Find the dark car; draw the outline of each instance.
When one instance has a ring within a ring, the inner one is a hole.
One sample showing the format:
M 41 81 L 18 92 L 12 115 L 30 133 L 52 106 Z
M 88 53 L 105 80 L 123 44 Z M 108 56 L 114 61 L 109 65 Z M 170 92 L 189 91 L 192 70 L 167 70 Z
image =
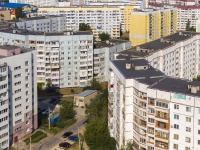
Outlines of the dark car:
M 52 99 L 48 102 L 50 103 L 54 103 L 56 100 L 57 99 Z
M 76 136 L 69 136 L 68 139 L 72 141 L 78 141 L 78 137 Z
M 73 134 L 73 132 L 69 131 L 67 132 L 66 132 L 61 136 L 64 138 L 66 138 Z
M 66 148 L 67 148 L 71 147 L 70 143 L 66 142 L 63 142 L 59 144 L 59 147 Z

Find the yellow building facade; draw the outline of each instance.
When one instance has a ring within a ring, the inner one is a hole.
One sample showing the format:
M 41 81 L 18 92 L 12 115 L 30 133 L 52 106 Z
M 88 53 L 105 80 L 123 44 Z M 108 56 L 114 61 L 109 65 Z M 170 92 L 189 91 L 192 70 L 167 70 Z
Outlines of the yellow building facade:
M 177 19 L 176 21 L 177 15 L 177 10 L 175 9 L 166 9 L 158 10 L 149 9 L 141 11 L 140 10 L 132 12 L 130 18 L 130 31 L 129 38 L 132 44 L 132 46 L 136 46 L 150 41 L 158 39 L 161 37 L 166 36 L 172 34 L 176 32 L 176 27 Z
M 110 34 L 111 38 L 120 38 L 120 30 L 124 31 L 122 32 L 129 31 L 130 19 L 131 12 L 133 11 L 134 7 L 135 6 L 83 6 L 81 7 L 59 7 L 55 8 L 47 7 L 38 8 L 38 13 L 41 15 L 65 15 L 66 17 L 66 28 L 67 30 L 71 30 L 78 31 L 79 29 L 79 25 L 80 23 L 84 23 L 89 24 L 95 37 L 98 38 L 98 35 L 103 32 Z

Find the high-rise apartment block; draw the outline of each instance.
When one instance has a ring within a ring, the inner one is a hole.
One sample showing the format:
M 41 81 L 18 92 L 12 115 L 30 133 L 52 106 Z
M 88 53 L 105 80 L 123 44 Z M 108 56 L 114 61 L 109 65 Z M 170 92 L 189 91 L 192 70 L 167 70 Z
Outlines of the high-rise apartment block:
M 95 78 L 97 78 L 100 82 L 107 81 L 108 81 L 109 75 L 109 60 L 113 60 L 114 58 L 114 53 L 122 51 L 130 48 L 131 47 L 131 43 L 128 41 L 113 39 L 111 39 L 104 42 L 96 43 L 94 44 L 93 63 L 94 73 L 93 73 Z
M 162 9 L 158 10 L 150 9 L 145 9 L 143 10 L 136 10 L 131 13 L 130 20 L 130 31 L 129 38 L 133 46 L 139 45 L 150 41 L 155 40 L 161 37 L 169 35 L 176 32 L 177 9 Z
M 185 78 L 191 80 L 196 77 L 200 74 L 199 50 L 199 44 L 200 40 L 199 39 L 200 35 L 199 33 L 191 32 L 179 32 L 174 34 L 173 34 L 144 44 L 133 47 L 130 49 L 120 52 L 120 55 L 116 57 L 119 57 L 130 56 L 134 58 L 144 58 L 149 61 L 150 64 L 155 68 L 160 70 L 169 76 L 176 77 Z
M 24 29 L 34 31 L 52 32 L 61 32 L 66 30 L 66 21 L 64 16 L 41 16 L 39 17 L 23 18 L 16 20 L 12 20 L 8 21 L 9 24 L 13 24 L 11 26 L 17 29 Z
M 19 3 L 28 4 L 40 7 L 51 7 L 58 6 L 59 2 L 58 0 L 9 0 L 10 3 Z
M 198 19 L 200 15 L 200 6 L 198 5 L 189 6 L 181 5 L 167 5 L 155 3 L 150 3 L 149 6 L 151 8 L 155 8 L 159 9 L 166 8 L 171 8 L 169 9 L 173 8 L 177 9 L 177 30 L 181 30 L 184 31 L 186 30 L 186 26 L 188 21 L 190 22 L 190 27 L 192 27 L 196 28 L 196 24 Z
M 56 87 L 76 87 L 83 86 L 87 85 L 89 79 L 93 78 L 93 35 L 88 32 L 52 32 L 48 33 L 40 32 L 33 32 L 33 31 L 10 29 L 0 30 L 0 45 L 6 44 L 9 45 L 16 45 L 22 47 L 26 47 L 37 51 L 37 61 L 35 62 L 37 66 L 37 82 L 46 84 L 46 82 L 49 78 L 52 80 L 52 84 Z
M 130 12 L 134 10 L 134 6 L 84 6 L 80 7 L 63 7 L 49 8 L 45 7 L 41 8 L 38 8 L 38 13 L 43 16 L 48 15 L 64 15 L 66 18 L 66 29 L 69 30 L 78 31 L 79 29 L 79 24 L 82 23 L 89 24 L 95 37 L 98 37 L 99 33 L 105 32 L 109 34 L 110 34 L 111 38 L 119 38 L 120 36 L 120 30 L 121 28 L 123 32 L 125 31 L 129 31 L 130 18 Z
M 21 48 L 14 46 L 0 46 L 0 69 L 1 73 L 0 80 L 0 107 L 1 105 L 0 112 L 0 143 L 0 147 L 4 149 L 8 148 L 10 144 L 11 145 L 34 131 L 38 127 L 37 120 L 38 122 L 37 115 L 37 92 L 36 69 L 36 58 L 35 51 L 31 51 L 30 49 Z
M 108 123 L 111 136 L 115 138 L 117 142 L 117 147 L 118 149 L 130 142 L 132 142 L 135 150 L 158 150 L 177 149 L 198 150 L 200 146 L 200 139 L 199 135 L 200 131 L 200 90 L 199 92 L 200 83 L 195 81 L 191 81 L 184 79 L 165 76 L 163 73 L 158 70 L 153 68 L 145 59 L 125 59 L 123 60 L 115 60 L 110 63 L 109 94 L 109 98 Z

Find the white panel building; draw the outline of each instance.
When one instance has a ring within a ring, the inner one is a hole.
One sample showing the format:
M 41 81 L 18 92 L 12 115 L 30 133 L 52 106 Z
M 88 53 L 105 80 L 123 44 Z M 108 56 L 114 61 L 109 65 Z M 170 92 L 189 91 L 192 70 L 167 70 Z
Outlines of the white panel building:
M 108 115 L 108 123 L 111 136 L 115 138 L 117 142 L 117 147 L 118 149 L 130 142 L 134 142 L 134 149 L 139 150 L 162 150 L 169 149 L 171 150 L 176 149 L 198 150 L 200 146 L 200 90 L 199 92 L 200 83 L 183 79 L 170 77 L 166 76 L 158 70 L 151 67 L 147 60 L 141 59 L 122 59 L 110 62 L 109 94 Z
M 5 79 L 0 82 L 3 88 L 1 90 L 1 103 L 0 101 L 1 106 L 0 111 L 2 112 L 0 115 L 1 120 L 0 124 L 1 136 L 0 142 L 1 144 L 1 148 L 6 148 L 34 131 L 34 130 L 38 128 L 37 111 L 37 92 L 36 69 L 36 65 L 33 63 L 36 59 L 36 51 L 32 51 L 29 49 L 20 48 L 15 46 L 0 46 L 0 64 L 5 66 L 4 69 L 1 67 L 1 71 L 6 71 L 1 73 L 1 79 Z
M 58 6 L 59 4 L 58 0 L 9 0 L 10 3 L 19 3 L 28 4 L 40 7 L 49 7 Z
M 112 39 L 104 42 L 96 43 L 95 43 L 94 47 L 94 51 L 93 58 L 94 62 L 93 68 L 94 66 L 94 77 L 96 77 L 100 82 L 107 81 L 108 81 L 109 73 L 109 60 L 113 60 L 114 58 L 114 54 L 115 52 L 119 52 L 130 48 L 131 46 L 131 42 L 122 40 Z
M 88 81 L 93 77 L 93 35 L 88 32 L 54 32 L 49 33 L 39 32 L 33 32 L 25 30 L 18 30 L 9 29 L 5 30 L 0 30 L 0 45 L 4 44 L 22 46 L 33 49 L 37 51 L 37 82 L 40 82 L 46 84 L 46 82 L 49 78 L 52 80 L 52 84 L 56 87 L 76 87 L 83 86 L 87 85 Z
M 66 21 L 64 16 L 40 16 L 40 17 L 22 18 L 18 20 L 12 20 L 7 22 L 12 23 L 12 27 L 19 29 L 26 29 L 31 31 L 35 31 L 52 32 L 61 32 L 66 30 Z
M 160 70 L 169 76 L 176 77 L 185 78 L 191 80 L 197 77 L 200 73 L 199 71 L 200 69 L 199 53 L 200 35 L 199 33 L 191 32 L 179 32 L 172 35 L 161 38 L 132 48 L 119 53 L 120 55 L 117 54 L 117 58 L 129 57 L 138 58 L 144 58 L 149 61 L 150 64 L 155 68 Z
M 3 150 L 4 149 L 8 147 L 9 147 L 9 111 L 8 94 L 8 67 L 6 63 L 4 62 L 5 63 L 0 63 L 0 138 L 0 146 Z

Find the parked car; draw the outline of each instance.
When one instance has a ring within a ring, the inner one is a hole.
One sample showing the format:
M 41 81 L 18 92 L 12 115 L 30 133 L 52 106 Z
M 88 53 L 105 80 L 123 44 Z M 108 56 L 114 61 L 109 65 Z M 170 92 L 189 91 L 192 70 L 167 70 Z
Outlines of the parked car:
M 48 109 L 47 109 L 43 111 L 42 112 L 43 115 L 48 115 L 46 114 L 52 113 L 52 110 L 50 110 L 50 113 Z
M 48 102 L 50 103 L 54 103 L 56 100 L 57 99 L 52 99 Z
M 75 136 L 69 136 L 68 139 L 72 141 L 78 141 L 78 137 L 74 135 Z
M 66 132 L 61 136 L 64 138 L 66 138 L 73 134 L 73 132 L 69 131 L 67 132 Z
M 71 146 L 71 144 L 67 142 L 63 142 L 59 144 L 59 147 L 66 148 L 72 147 Z

